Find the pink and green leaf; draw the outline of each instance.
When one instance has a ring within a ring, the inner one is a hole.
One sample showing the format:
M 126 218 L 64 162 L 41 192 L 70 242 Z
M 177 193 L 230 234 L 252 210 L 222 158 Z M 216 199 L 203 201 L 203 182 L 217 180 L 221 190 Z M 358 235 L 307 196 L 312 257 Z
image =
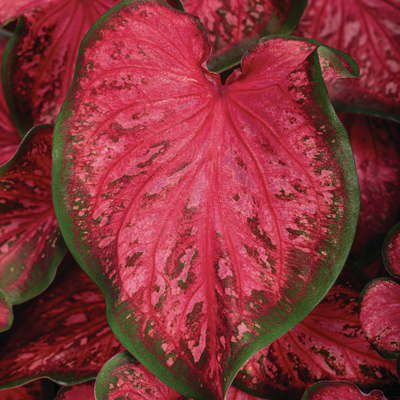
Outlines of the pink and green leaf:
M 10 17 L 18 14 L 16 24 L 15 18 L 7 23 L 16 25 L 14 34 L 6 49 L 3 60 L 4 65 L 2 72 L 7 101 L 15 124 L 22 137 L 32 126 L 40 124 L 54 123 L 67 94 L 74 72 L 79 46 L 84 36 L 101 15 L 117 4 L 119 0 L 87 0 L 83 2 L 79 0 L 49 0 L 45 1 L 31 0 L 17 2 L 5 16 Z
M 13 314 L 12 305 L 8 298 L 7 294 L 2 290 L 0 290 L 0 332 L 10 329 L 11 326 L 13 321 Z
M 394 224 L 400 220 L 400 170 L 400 124 L 384 119 L 362 114 L 340 113 L 339 117 L 348 132 L 354 156 L 360 188 L 361 207 L 356 236 L 350 254 L 350 259 L 363 267 L 380 256 L 383 242 L 387 234 Z
M 75 261 L 72 265 L 65 263 L 64 267 L 57 276 L 53 284 L 40 296 L 34 299 L 25 305 L 16 313 L 13 327 L 8 331 L 2 334 L 0 345 L 0 388 L 14 387 L 41 377 L 48 377 L 63 385 L 69 385 L 89 380 L 94 379 L 104 363 L 111 357 L 123 349 L 109 328 L 106 318 L 106 306 L 102 294 L 90 278 L 82 271 Z
M 371 344 L 383 357 L 395 360 L 400 353 L 400 285 L 397 280 L 390 278 L 378 278 L 367 285 L 363 291 L 360 298 L 360 320 L 366 337 Z
M 389 273 L 396 278 L 400 278 L 400 223 L 399 223 L 393 227 L 387 236 L 383 245 L 382 252 L 383 260 L 386 268 Z
M 0 78 L 0 165 L 1 165 L 10 160 L 15 153 L 21 141 L 19 134 L 12 121 L 6 102 L 3 90 L 2 80 Z M 1 69 L 1 61 L 5 47 L 8 42 L 9 38 L 5 36 L 0 32 L 0 71 Z
M 315 384 L 307 390 L 301 400 L 388 400 L 382 392 L 378 390 L 374 390 L 368 394 L 361 392 L 357 386 L 351 383 L 342 381 L 343 382 L 320 382 Z
M 261 397 L 266 393 L 275 399 L 300 399 L 305 390 L 311 385 L 321 380 L 344 380 L 357 384 L 364 390 L 394 386 L 398 383 L 395 363 L 384 359 L 372 349 L 363 333 L 359 317 L 358 301 L 363 285 L 350 275 L 342 273 L 338 280 L 321 303 L 302 321 L 290 331 L 254 356 L 248 362 L 239 372 L 234 382 L 235 385 L 245 391 Z
M 53 126 L 39 126 L 32 129 L 24 139 L 13 158 L 0 168 L 0 211 L 1 215 L 0 226 L 0 287 L 8 296 L 12 304 L 18 304 L 28 300 L 45 290 L 53 279 L 56 269 L 66 252 L 66 246 L 60 232 L 53 207 L 51 184 Z
M 207 63 L 209 70 L 220 72 L 240 63 L 242 56 L 250 46 L 261 37 L 274 34 L 290 34 L 297 24 L 307 4 L 307 0 L 284 0 L 280 1 L 270 0 L 241 0 L 233 2 L 229 0 L 212 0 L 208 1 L 198 0 L 181 0 L 185 11 L 200 18 L 207 30 L 212 46 L 213 52 Z
M 237 371 L 256 352 L 293 327 L 324 297 L 342 268 L 352 242 L 358 214 L 358 187 L 348 139 L 328 100 L 320 65 L 320 58 L 326 75 L 349 75 L 354 71 L 351 59 L 313 41 L 276 36 L 261 40 L 243 57 L 242 70 L 236 70 L 223 87 L 218 74 L 207 71 L 205 64 L 211 51 L 204 27 L 197 18 L 174 10 L 159 1 L 124 2 L 100 19 L 84 40 L 80 52 L 75 79 L 57 123 L 54 153 L 54 187 L 58 220 L 70 248 L 79 262 L 101 288 L 107 300 L 109 322 L 116 336 L 137 359 L 171 387 L 188 397 L 222 399 Z M 350 73 L 338 60 L 345 59 Z
M 309 0 L 308 5 L 298 26 L 292 34 L 312 38 L 347 53 L 354 58 L 360 69 L 360 78 L 356 80 L 349 79 L 343 80 L 334 80 L 328 83 L 328 89 L 332 102 L 338 111 L 358 112 L 376 115 L 400 121 L 400 78 L 399 74 L 400 68 L 400 3 L 396 0 Z
M 95 380 L 71 386 L 65 386 L 61 388 L 58 392 L 56 398 L 53 400 L 96 400 L 94 392 L 95 384 Z

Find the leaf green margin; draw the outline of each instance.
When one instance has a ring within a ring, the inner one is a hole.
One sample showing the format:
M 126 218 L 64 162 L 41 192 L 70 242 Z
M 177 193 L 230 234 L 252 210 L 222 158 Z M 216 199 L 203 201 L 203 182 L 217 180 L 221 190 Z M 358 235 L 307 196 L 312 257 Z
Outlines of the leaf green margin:
M 6 316 L 7 320 L 5 324 L 4 325 L 0 325 L 0 333 L 10 329 L 12 325 L 14 319 L 12 305 L 7 295 L 4 291 L 0 289 L 0 305 L 5 306 L 3 309 L 8 311 L 8 313 Z
M 400 223 L 397 223 L 389 232 L 384 241 L 382 248 L 382 256 L 384 265 L 386 269 L 392 276 L 399 277 L 399 272 L 394 269 L 393 269 L 388 257 L 389 248 L 388 247 L 390 243 L 393 236 L 400 234 Z
M 15 305 L 18 304 L 23 303 L 35 297 L 47 289 L 54 279 L 58 266 L 63 259 L 68 249 L 62 235 L 60 237 L 59 247 L 54 258 L 50 260 L 48 270 L 45 276 L 34 286 L 22 293 L 21 292 L 17 298 L 15 295 L 9 295 L 11 303 Z M 45 124 L 36 126 L 30 130 L 22 141 L 16 152 L 12 158 L 0 168 L 0 177 L 2 177 L 6 171 L 16 163 L 18 163 L 21 154 L 23 150 L 29 143 L 36 133 L 36 131 L 46 127 L 52 127 L 54 126 Z M 17 263 L 12 265 L 15 269 L 19 268 Z

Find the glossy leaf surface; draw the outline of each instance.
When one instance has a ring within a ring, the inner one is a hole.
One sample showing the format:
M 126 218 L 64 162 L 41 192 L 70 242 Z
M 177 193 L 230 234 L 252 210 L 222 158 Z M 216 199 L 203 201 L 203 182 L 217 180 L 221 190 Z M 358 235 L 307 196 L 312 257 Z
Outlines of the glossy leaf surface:
M 373 347 L 384 357 L 390 359 L 395 359 L 400 353 L 400 284 L 395 279 L 387 278 L 378 278 L 367 285 L 364 290 L 360 299 L 361 309 L 360 316 L 361 324 L 367 338 Z
M 108 317 L 113 330 L 124 345 L 137 359 L 171 387 L 189 397 L 220 399 L 238 370 L 251 355 L 294 326 L 321 300 L 341 269 L 353 237 L 358 208 L 354 167 L 347 137 L 328 103 L 319 63 L 322 58 L 325 74 L 349 74 L 331 51 L 317 43 L 277 36 L 262 40 L 245 55 L 241 71 L 236 70 L 223 87 L 219 75 L 209 72 L 204 65 L 211 49 L 199 19 L 176 11 L 159 2 L 123 2 L 97 24 L 81 48 L 76 78 L 56 128 L 54 193 L 57 199 L 57 215 L 65 237 L 76 258 L 101 288 L 110 307 Z
M 13 320 L 12 305 L 4 291 L 0 290 L 0 332 L 7 330 L 11 327 Z
M 72 80 L 79 46 L 84 36 L 101 15 L 117 4 L 119 0 L 54 0 L 50 1 L 26 0 L 17 2 L 7 14 L 19 14 L 19 19 L 15 32 L 6 51 L 4 62 L 6 67 L 3 71 L 3 79 L 7 95 L 7 99 L 14 121 L 22 137 L 34 125 L 55 122 Z
M 397 278 L 400 278 L 400 223 L 392 228 L 385 240 L 382 251 L 383 260 L 386 268 L 391 275 Z
M 53 207 L 51 186 L 53 126 L 39 126 L 32 129 L 26 136 L 14 157 L 0 169 L 0 211 L 1 215 L 0 226 L 0 287 L 9 297 L 13 305 L 23 302 L 42 292 L 52 281 L 56 268 L 66 253 L 66 246 L 62 238 Z
M 183 0 L 182 3 L 186 12 L 198 16 L 206 28 L 212 45 L 213 52 L 207 63 L 210 70 L 221 71 L 239 63 L 244 53 L 255 41 L 261 37 L 273 34 L 290 34 L 298 22 L 307 4 L 307 0 L 285 0 L 281 1 L 271 0 L 241 0 L 233 2 L 228 0 L 213 0 L 209 1 L 197 0 Z
M 12 389 L 0 390 L 0 400 L 53 400 L 55 392 L 54 387 L 54 383 L 46 379 L 40 379 Z
M 396 0 L 309 0 L 308 5 L 300 22 L 292 35 L 309 37 L 345 52 L 354 58 L 360 69 L 360 78 L 356 80 L 334 80 L 328 84 L 330 97 L 337 111 L 362 112 L 395 119 L 400 122 L 399 112 L 400 106 L 400 80 L 399 76 L 400 66 L 400 3 Z
M 344 125 L 348 132 L 355 160 L 360 189 L 361 207 L 356 236 L 350 254 L 350 259 L 363 267 L 380 256 L 383 242 L 387 234 L 396 222 L 400 220 L 400 177 L 400 124 L 384 119 L 361 114 L 345 113 L 340 113 L 339 117 Z
M 5 162 L 9 161 L 16 151 L 21 141 L 19 134 L 12 121 L 5 98 L 3 90 L 2 80 L 0 78 L 0 165 L 4 164 Z M 0 32 L 0 71 L 1 69 L 1 60 L 3 55 L 4 49 L 9 39 L 10 38 L 3 36 Z
M 309 388 L 301 400 L 387 400 L 383 393 L 378 390 L 373 390 L 371 393 L 367 394 L 362 393 L 357 387 L 356 385 L 346 382 L 322 382 L 314 384 L 311 388 Z
M 40 296 L 28 303 L 16 314 L 13 327 L 2 335 L 0 347 L 0 388 L 12 387 L 40 377 L 48 377 L 61 384 L 73 384 L 95 378 L 104 363 L 111 357 L 123 349 L 112 333 L 106 321 L 104 299 L 100 291 L 87 275 L 75 263 L 65 267 L 57 276 L 55 282 Z
M 94 393 L 95 381 L 90 381 L 79 384 L 71 386 L 65 386 L 60 389 L 56 396 L 55 400 L 96 400 Z
M 357 384 L 364 390 L 387 387 L 394 385 L 398 382 L 395 363 L 384 359 L 372 349 L 363 333 L 359 318 L 358 299 L 363 286 L 354 278 L 347 274 L 342 273 L 338 280 L 321 303 L 302 321 L 286 334 L 275 341 L 268 347 L 258 352 L 239 372 L 233 384 L 245 391 L 258 395 L 269 394 L 273 398 L 292 400 L 300 399 L 305 390 L 314 383 L 321 380 L 346 380 Z

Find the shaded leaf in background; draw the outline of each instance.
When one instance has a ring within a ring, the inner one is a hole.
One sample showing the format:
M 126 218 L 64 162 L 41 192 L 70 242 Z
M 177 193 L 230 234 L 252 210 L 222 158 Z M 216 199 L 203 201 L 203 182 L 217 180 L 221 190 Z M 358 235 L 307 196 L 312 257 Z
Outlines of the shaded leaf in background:
M 329 75 L 351 76 L 333 52 L 316 42 L 277 36 L 263 39 L 244 56 L 242 71 L 236 70 L 222 87 L 219 75 L 209 72 L 204 66 L 211 49 L 203 27 L 197 18 L 175 11 L 160 2 L 121 2 L 97 23 L 81 47 L 76 79 L 58 120 L 55 147 L 54 191 L 59 222 L 74 256 L 101 288 L 107 299 L 109 323 L 117 337 L 136 358 L 171 387 L 189 397 L 221 399 L 239 368 L 257 351 L 293 327 L 322 299 L 342 268 L 352 242 L 358 215 L 358 186 L 348 139 L 328 100 L 318 59 Z M 350 67 L 352 60 L 341 54 Z
M 17 304 L 26 301 L 40 293 L 49 285 L 53 278 L 57 267 L 66 253 L 66 246 L 61 235 L 53 208 L 51 183 L 53 126 L 39 126 L 34 128 L 27 134 L 14 157 L 0 168 L 0 287 L 8 296 L 12 304 Z
M 55 384 L 47 379 L 40 379 L 12 389 L 0 390 L 0 400 L 53 400 L 55 395 Z
M 12 121 L 4 95 L 3 90 L 2 80 L 0 78 L 0 165 L 4 164 L 5 162 L 9 161 L 16 151 L 21 141 L 19 134 Z M 5 36 L 0 32 L 0 71 L 1 69 L 1 61 L 4 50 L 9 38 Z
M 20 310 L 16 312 L 14 323 L 10 330 L 2 334 L 0 345 L 0 388 L 12 387 L 40 377 L 48 377 L 57 382 L 66 385 L 94 379 L 104 363 L 111 357 L 123 349 L 111 331 L 106 320 L 104 299 L 100 291 L 90 278 L 82 270 L 75 262 L 65 266 L 59 273 L 51 286 L 40 296 L 21 306 Z
M 319 382 L 310 387 L 304 395 L 302 400 L 387 400 L 383 393 L 378 390 L 373 390 L 371 393 L 367 394 L 362 393 L 354 384 L 346 382 Z
M 119 0 L 50 0 L 43 1 L 33 0 L 18 0 L 15 5 L 5 6 L 7 11 L 3 11 L 3 20 L 19 14 L 14 34 L 6 49 L 3 61 L 6 67 L 2 70 L 7 100 L 14 122 L 22 137 L 34 125 L 55 122 L 72 80 L 79 47 L 84 36 L 101 15 L 117 4 Z M 14 25 L 16 21 L 11 20 L 10 24 Z
M 13 320 L 13 318 L 12 305 L 4 291 L 0 290 L 0 332 L 7 330 L 11 327 Z
M 387 236 L 384 243 L 382 251 L 383 260 L 386 268 L 389 273 L 396 278 L 400 278 L 400 223 L 399 223 L 393 227 Z
M 198 17 L 207 29 L 212 46 L 213 52 L 207 63 L 209 70 L 220 72 L 240 63 L 242 56 L 251 45 L 261 37 L 273 34 L 290 34 L 297 24 L 307 4 L 307 0 L 241 0 L 237 1 L 223 0 L 211 0 L 207 1 L 199 0 L 181 0 L 185 11 Z
M 400 122 L 400 28 L 400 4 L 398 0 L 309 0 L 308 5 L 298 26 L 292 34 L 296 36 L 302 36 L 314 39 L 347 53 L 354 58 L 360 69 L 360 79 L 334 80 L 328 83 L 328 90 L 332 101 L 337 111 L 360 112 L 394 119 Z
M 371 344 L 383 357 L 395 360 L 400 353 L 400 286 L 399 282 L 391 278 L 379 278 L 367 284 L 363 291 L 360 300 L 361 309 L 360 310 L 360 318 L 363 329 L 368 340 Z
M 360 189 L 361 207 L 356 236 L 349 257 L 353 261 L 363 267 L 373 261 L 380 256 L 383 242 L 388 232 L 400 218 L 400 124 L 384 119 L 361 114 L 345 113 L 340 113 L 339 117 L 348 132 L 355 160 Z
M 307 317 L 282 337 L 276 340 L 268 347 L 258 352 L 239 372 L 234 382 L 235 386 L 255 395 L 261 396 L 265 393 L 274 398 L 293 400 L 300 399 L 305 390 L 314 383 L 321 380 L 346 380 L 357 384 L 364 390 L 394 386 L 399 382 L 396 374 L 395 363 L 384 359 L 372 349 L 363 333 L 359 318 L 358 301 L 363 285 L 355 278 L 346 273 L 342 273 L 328 294 Z
M 58 392 L 56 398 L 53 400 L 96 400 L 94 394 L 95 380 L 71 386 L 65 386 L 61 388 Z M 153 399 L 156 400 L 158 399 Z

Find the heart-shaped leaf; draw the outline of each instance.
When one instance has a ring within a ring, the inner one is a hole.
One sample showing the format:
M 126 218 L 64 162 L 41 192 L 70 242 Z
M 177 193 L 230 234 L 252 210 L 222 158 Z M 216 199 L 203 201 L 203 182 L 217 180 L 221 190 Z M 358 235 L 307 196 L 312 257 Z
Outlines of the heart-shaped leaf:
M 219 75 L 209 72 L 204 65 L 211 50 L 205 30 L 198 18 L 173 10 L 162 2 L 144 1 L 124 1 L 103 17 L 84 40 L 80 52 L 75 80 L 57 123 L 54 152 L 54 193 L 56 197 L 58 220 L 74 256 L 101 288 L 107 300 L 109 323 L 118 338 L 131 353 L 153 373 L 174 389 L 191 398 L 222 399 L 236 373 L 249 357 L 298 323 L 324 296 L 342 268 L 353 238 L 358 211 L 358 188 L 348 139 L 328 100 L 319 61 L 328 75 L 349 75 L 333 51 L 315 42 L 280 36 L 261 39 L 244 57 L 241 71 L 237 69 L 222 87 Z M 353 61 L 340 54 L 351 66 Z
M 55 392 L 54 387 L 54 383 L 46 379 L 40 379 L 12 389 L 0 390 L 0 399 L 3 400 L 53 400 Z
M 21 141 L 19 134 L 12 121 L 6 102 L 4 95 L 2 81 L 0 78 L 0 165 L 1 165 L 10 160 L 15 153 Z M 5 36 L 0 33 L 0 71 L 1 69 L 1 61 L 4 50 L 9 38 Z
M 289 400 L 300 399 L 305 390 L 314 383 L 321 380 L 341 380 L 345 379 L 360 386 L 364 390 L 368 390 L 396 385 L 398 381 L 396 374 L 395 363 L 384 359 L 373 350 L 362 332 L 358 308 L 358 300 L 363 286 L 353 277 L 343 272 L 338 280 L 321 303 L 302 321 L 286 334 L 275 341 L 268 347 L 258 352 L 239 372 L 234 382 L 236 386 L 247 392 L 261 396 L 267 394 L 274 398 Z
M 383 260 L 386 268 L 391 275 L 397 278 L 400 278 L 400 223 L 393 227 L 387 236 L 384 243 L 382 251 Z
M 328 84 L 330 97 L 337 111 L 360 112 L 394 119 L 400 122 L 400 80 L 399 76 L 400 60 L 400 5 L 398 0 L 309 0 L 308 5 L 300 22 L 292 35 L 309 37 L 345 52 L 354 58 L 360 69 L 360 78 L 356 80 L 334 80 Z
M 0 226 L 0 287 L 9 297 L 12 304 L 16 304 L 26 301 L 40 293 L 49 285 L 53 278 L 58 265 L 66 253 L 66 246 L 60 232 L 53 208 L 51 186 L 53 128 L 49 126 L 39 126 L 34 128 L 27 134 L 13 158 L 0 168 L 0 211 L 1 215 Z
M 345 382 L 321 382 L 317 383 L 310 387 L 304 395 L 302 400 L 388 400 L 380 390 L 373 390 L 370 394 L 365 394 L 360 391 L 357 386 L 351 383 Z
M 86 382 L 76 385 L 70 386 L 65 386 L 61 388 L 57 394 L 56 398 L 53 400 L 96 400 L 95 397 L 94 390 L 95 384 L 95 380 Z
M 368 340 L 375 349 L 384 357 L 390 359 L 396 359 L 400 352 L 400 285 L 395 279 L 389 278 L 378 278 L 367 285 L 362 293 L 360 300 L 361 307 L 360 314 L 360 320 L 365 334 Z
M 384 119 L 361 114 L 341 113 L 339 117 L 346 128 L 348 132 L 355 160 L 360 187 L 361 207 L 356 236 L 350 254 L 350 259 L 363 267 L 380 256 L 383 242 L 388 232 L 400 218 L 400 168 L 400 124 Z
M 2 70 L 7 100 L 14 122 L 22 137 L 34 125 L 41 124 L 54 123 L 71 84 L 80 43 L 84 36 L 101 15 L 119 2 L 119 0 L 87 0 L 83 2 L 79 0 L 51 0 L 47 1 L 29 0 L 19 0 L 6 14 L 7 18 L 18 14 L 18 20 L 13 37 L 6 49 L 3 60 L 5 66 Z M 12 19 L 9 23 L 16 24 Z
M 0 332 L 7 330 L 11 327 L 13 320 L 12 305 L 4 291 L 0 290 Z
M 241 0 L 233 2 L 229 0 L 213 0 L 209 1 L 197 0 L 181 0 L 185 11 L 200 18 L 208 31 L 213 50 L 212 54 L 207 63 L 210 70 L 218 72 L 225 70 L 239 63 L 243 54 L 255 41 L 261 37 L 273 34 L 290 34 L 297 24 L 307 4 L 307 0 L 283 0 L 278 2 L 274 0 Z
M 2 335 L 0 347 L 0 388 L 6 388 L 13 387 L 38 378 L 46 376 L 59 383 L 65 385 L 77 383 L 95 378 L 104 363 L 111 357 L 123 349 L 111 331 L 107 323 L 105 313 L 105 303 L 102 294 L 90 278 L 82 271 L 75 261 L 73 265 L 67 263 L 57 276 L 54 283 L 42 295 L 26 304 L 16 313 L 13 327 Z

